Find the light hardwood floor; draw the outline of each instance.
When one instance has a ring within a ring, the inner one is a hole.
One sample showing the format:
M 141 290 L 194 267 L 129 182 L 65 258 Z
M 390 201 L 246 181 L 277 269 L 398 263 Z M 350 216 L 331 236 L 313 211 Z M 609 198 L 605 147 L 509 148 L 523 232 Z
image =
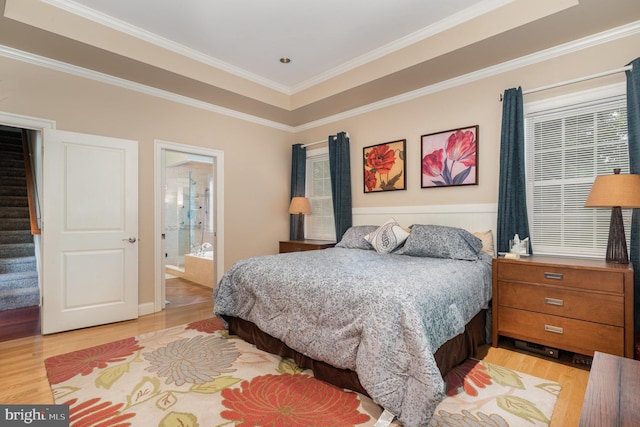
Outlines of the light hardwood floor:
M 105 343 L 112 341 L 211 317 L 213 306 L 210 301 L 188 305 L 141 317 L 136 320 L 51 335 L 22 338 L 0 343 L 0 378 L 4 379 L 0 391 L 0 404 L 48 404 L 53 402 L 44 366 L 44 360 L 48 357 Z M 505 349 L 483 346 L 477 357 L 489 362 L 539 377 L 559 382 L 563 386 L 551 423 L 551 427 L 577 427 L 589 374 L 587 370 L 561 364 L 547 359 Z

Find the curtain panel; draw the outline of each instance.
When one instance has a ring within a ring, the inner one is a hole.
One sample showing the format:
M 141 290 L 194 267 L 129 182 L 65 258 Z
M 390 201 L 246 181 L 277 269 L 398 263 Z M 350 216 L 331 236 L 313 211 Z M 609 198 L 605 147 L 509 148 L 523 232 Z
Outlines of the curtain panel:
M 635 174 L 640 174 L 640 58 L 637 58 L 627 65 L 632 65 L 632 70 L 626 71 L 627 83 L 627 112 L 630 173 Z M 634 313 L 635 331 L 640 332 L 640 209 L 633 209 L 632 214 L 629 260 L 634 266 Z
M 526 182 L 524 158 L 525 154 L 524 137 L 524 122 L 522 89 L 520 87 L 505 90 L 503 100 L 500 159 L 499 190 L 497 224 L 497 248 L 499 252 L 509 252 L 509 241 L 517 233 L 521 239 L 530 237 L 530 253 L 533 253 L 529 229 L 526 199 Z
M 290 193 L 290 200 L 294 197 L 305 196 L 306 159 L 306 148 L 301 145 L 303 144 L 296 144 L 292 146 L 291 186 Z M 298 219 L 297 215 L 290 214 L 290 232 L 289 239 L 293 240 L 297 237 Z
M 330 173 L 336 237 L 336 241 L 339 242 L 346 230 L 352 226 L 352 202 L 351 185 L 350 162 L 350 145 L 349 138 L 345 132 L 341 132 L 334 136 L 328 137 Z

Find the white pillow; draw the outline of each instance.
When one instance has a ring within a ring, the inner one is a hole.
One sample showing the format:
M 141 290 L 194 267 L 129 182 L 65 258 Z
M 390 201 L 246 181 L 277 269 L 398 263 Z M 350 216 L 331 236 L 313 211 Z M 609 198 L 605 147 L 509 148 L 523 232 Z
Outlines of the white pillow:
M 495 257 L 494 243 L 493 238 L 493 234 L 491 230 L 483 232 L 474 232 L 473 235 L 481 239 L 483 247 L 482 248 L 482 252 L 486 253 L 493 257 Z
M 366 235 L 364 237 L 373 247 L 378 253 L 389 253 L 401 245 L 406 240 L 410 233 L 404 229 L 392 218 L 391 218 L 373 232 Z

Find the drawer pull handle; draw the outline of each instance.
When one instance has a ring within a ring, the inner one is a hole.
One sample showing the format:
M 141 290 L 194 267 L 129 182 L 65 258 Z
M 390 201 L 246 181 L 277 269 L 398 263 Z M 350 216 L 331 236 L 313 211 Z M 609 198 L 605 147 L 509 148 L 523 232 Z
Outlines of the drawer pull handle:
M 559 334 L 563 334 L 563 328 L 550 325 L 545 325 L 544 330 L 545 328 L 545 331 L 551 332 Z
M 563 300 L 562 299 L 558 299 L 546 297 L 545 298 L 544 300 L 546 304 L 557 306 L 563 306 L 564 304 Z
M 563 274 L 559 273 L 555 273 L 545 272 L 544 275 L 545 279 L 562 280 L 563 280 Z

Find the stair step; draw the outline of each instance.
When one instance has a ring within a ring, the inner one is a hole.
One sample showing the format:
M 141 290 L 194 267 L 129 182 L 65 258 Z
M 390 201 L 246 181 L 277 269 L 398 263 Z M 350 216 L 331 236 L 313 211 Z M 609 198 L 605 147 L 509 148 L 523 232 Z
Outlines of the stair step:
M 23 196 L 8 196 L 0 197 L 0 207 L 28 207 L 28 199 L 27 194 Z
M 34 243 L 13 243 L 9 244 L 0 245 L 0 258 L 11 258 L 31 256 L 35 255 L 35 247 Z
M 28 287 L 30 288 L 22 288 L 10 290 L 0 290 L 0 310 L 2 311 L 25 307 L 36 306 L 40 306 L 40 293 L 38 288 Z
M 23 148 L 20 132 L 0 130 L 0 310 L 7 310 L 40 305 L 40 292 L 38 284 L 38 275 L 34 241 L 30 231 L 30 227 Z
M 11 196 L 15 197 L 20 196 L 27 196 L 27 194 L 26 183 L 24 187 L 16 186 L 0 186 L 0 197 Z
M 38 275 L 36 271 L 29 271 L 25 272 L 16 272 L 12 273 L 0 274 L 0 292 L 9 290 L 13 289 L 28 288 L 32 287 L 38 288 Z
M 0 176 L 0 186 L 7 186 L 26 187 L 26 176 L 18 177 L 20 176 Z
M 30 230 L 0 230 L 0 244 L 23 243 L 33 243 L 33 238 Z
M 28 218 L 24 219 L 16 218 L 7 218 L 0 221 L 0 230 L 30 230 L 30 221 Z
M 1 169 L 0 176 L 5 177 L 24 177 L 25 175 L 25 170 L 24 166 L 22 167 L 6 167 Z
M 4 170 L 6 168 L 24 169 L 25 167 L 24 161 L 22 156 L 6 156 L 5 153 L 0 153 L 0 170 Z
M 23 272 L 37 272 L 36 256 L 27 256 L 29 257 L 24 257 L 8 258 L 0 259 L 0 275 L 3 274 Z
M 22 141 L 20 140 L 7 140 L 6 138 L 2 138 L 2 140 L 0 143 L 0 152 L 5 153 L 5 152 L 10 153 L 22 153 Z
M 28 207 L 4 207 L 0 206 L 0 219 L 11 218 L 29 218 L 29 211 Z

